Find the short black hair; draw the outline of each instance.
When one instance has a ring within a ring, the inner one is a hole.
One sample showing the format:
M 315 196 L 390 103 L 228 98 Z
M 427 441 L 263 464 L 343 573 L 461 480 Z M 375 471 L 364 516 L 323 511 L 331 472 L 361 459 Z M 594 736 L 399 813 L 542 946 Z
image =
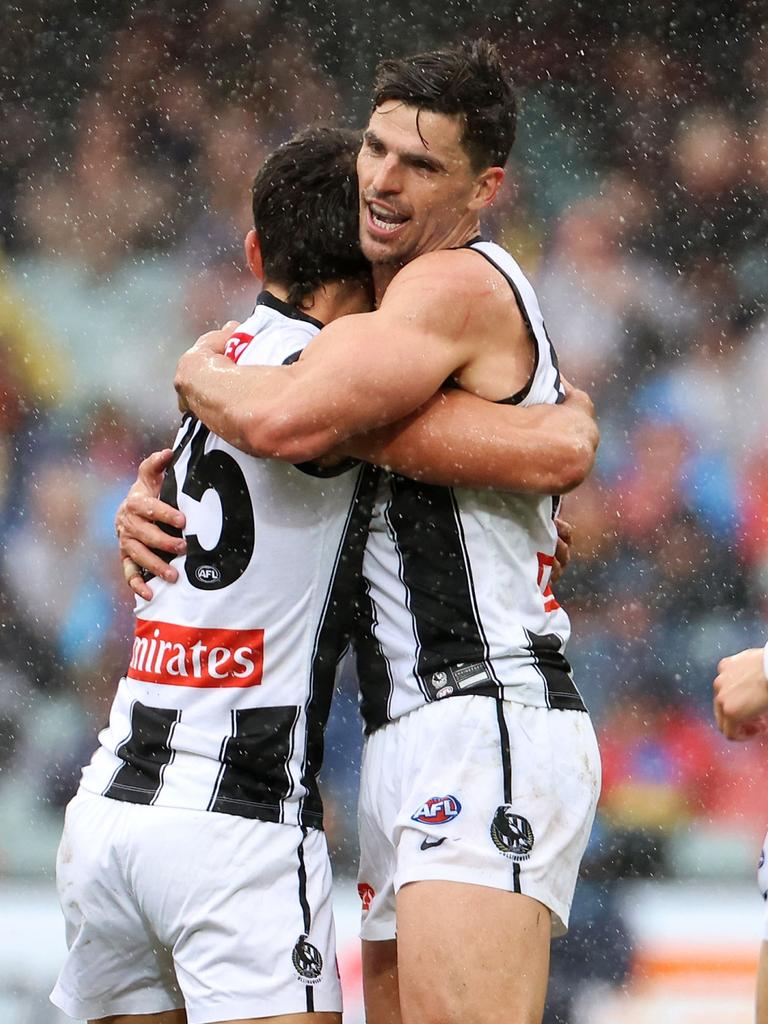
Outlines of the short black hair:
M 356 158 L 361 144 L 358 132 L 326 126 L 314 126 L 298 133 L 269 156 L 254 179 L 252 190 L 254 226 L 259 238 L 265 276 L 288 289 L 288 302 L 297 306 L 321 284 L 360 276 L 370 269 L 360 249 Z
M 420 109 L 452 115 L 462 115 L 464 122 L 462 142 L 475 171 L 490 166 L 504 166 L 514 141 L 517 116 L 517 102 L 511 78 L 496 47 L 486 40 L 475 40 L 453 48 L 420 53 L 408 57 L 383 61 L 378 64 L 374 86 L 374 109 L 389 100 L 397 100 Z

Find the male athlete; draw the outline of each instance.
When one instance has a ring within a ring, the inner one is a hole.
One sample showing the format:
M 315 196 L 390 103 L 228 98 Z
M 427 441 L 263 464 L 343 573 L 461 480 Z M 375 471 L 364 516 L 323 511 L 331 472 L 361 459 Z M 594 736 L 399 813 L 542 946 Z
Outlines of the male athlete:
M 186 536 L 164 537 L 182 570 L 176 587 L 157 580 L 151 600 L 139 602 L 131 665 L 119 687 L 110 722 L 68 814 L 59 860 L 59 884 L 71 951 L 54 993 L 54 1001 L 74 1016 L 138 1023 L 338 1019 L 339 1002 L 329 909 L 329 876 L 316 778 L 322 755 L 322 733 L 349 602 L 343 582 L 353 574 L 357 522 L 364 522 L 366 477 L 358 470 L 328 480 L 244 456 L 191 417 L 184 418 L 164 488 L 164 499 L 186 511 Z M 270 158 L 254 184 L 255 231 L 245 240 L 250 266 L 268 285 L 253 315 L 230 341 L 229 357 L 243 365 L 254 359 L 290 363 L 325 321 L 369 304 L 356 238 L 349 140 L 337 132 L 312 131 Z M 458 393 L 437 404 L 428 422 L 456 444 L 462 407 L 469 403 L 492 434 L 530 410 L 507 410 Z M 555 451 L 567 454 L 567 446 L 544 437 L 544 478 L 557 489 Z M 588 414 L 550 410 L 553 434 L 581 418 L 583 439 L 591 436 Z M 413 420 L 404 429 L 418 451 L 419 425 Z M 537 472 L 523 469 L 520 486 L 532 485 Z M 534 449 L 523 439 L 516 460 Z M 516 483 L 504 465 L 499 480 Z M 515 446 L 495 444 L 502 456 Z
M 151 600 L 137 600 L 135 641 L 126 675 L 120 680 L 106 731 L 69 807 L 57 863 L 57 880 L 70 950 L 51 999 L 72 1017 L 122 1024 L 201 1024 L 233 1021 L 340 1022 L 341 998 L 335 962 L 330 873 L 316 776 L 336 664 L 346 640 L 338 611 L 347 599 L 343 587 L 356 573 L 354 532 L 367 522 L 359 467 L 325 480 L 281 463 L 248 458 L 188 414 L 181 424 L 163 491 L 165 501 L 188 511 L 183 570 L 178 584 L 157 580 Z M 291 362 L 326 321 L 370 307 L 370 271 L 359 250 L 354 162 L 359 141 L 352 133 L 315 129 L 295 138 L 268 158 L 253 184 L 254 229 L 245 240 L 250 269 L 268 285 L 230 346 L 234 361 Z
M 768 643 L 763 648 L 747 649 L 721 660 L 718 665 L 718 673 L 713 683 L 715 719 L 719 729 L 729 740 L 747 740 L 766 733 L 768 726 Z M 757 981 L 756 1024 L 768 1024 L 768 918 L 767 914 L 761 946 Z M 761 852 L 758 869 L 758 883 L 763 899 L 768 901 L 768 834 Z
M 367 914 L 363 927 L 368 1021 L 397 1020 L 396 985 L 404 1022 L 536 1022 L 542 1017 L 550 936 L 564 932 L 579 863 L 591 827 L 599 784 L 599 762 L 594 734 L 563 654 L 569 623 L 547 586 L 556 542 L 552 499 L 425 486 L 393 473 L 381 481 L 363 563 L 366 594 L 356 647 L 368 737 L 361 786 L 361 889 Z M 475 45 L 381 64 L 371 118 L 358 161 L 362 248 L 372 264 L 378 310 L 336 321 L 314 339 L 295 364 L 278 367 L 235 367 L 221 355 L 229 332 L 207 335 L 179 362 L 176 385 L 183 402 L 216 432 L 251 454 L 298 462 L 336 451 L 347 439 L 409 415 L 447 382 L 494 402 L 555 403 L 562 399 L 559 372 L 534 293 L 511 256 L 479 236 L 479 213 L 495 200 L 514 133 L 515 107 L 511 86 L 492 46 Z

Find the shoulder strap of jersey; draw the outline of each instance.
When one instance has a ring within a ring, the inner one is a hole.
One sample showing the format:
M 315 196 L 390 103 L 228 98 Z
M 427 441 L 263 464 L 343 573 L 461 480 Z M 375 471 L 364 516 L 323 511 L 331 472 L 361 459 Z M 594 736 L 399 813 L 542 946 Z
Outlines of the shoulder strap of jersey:
M 535 364 L 531 376 L 525 386 L 513 396 L 505 400 L 507 404 L 521 404 L 530 393 L 538 376 L 551 367 L 555 372 L 552 384 L 561 402 L 564 398 L 564 391 L 561 382 L 557 356 L 545 326 L 542 312 L 535 291 L 515 259 L 503 248 L 497 244 L 478 238 L 468 243 L 466 247 L 478 252 L 499 271 L 509 284 L 515 296 L 518 306 L 535 344 Z

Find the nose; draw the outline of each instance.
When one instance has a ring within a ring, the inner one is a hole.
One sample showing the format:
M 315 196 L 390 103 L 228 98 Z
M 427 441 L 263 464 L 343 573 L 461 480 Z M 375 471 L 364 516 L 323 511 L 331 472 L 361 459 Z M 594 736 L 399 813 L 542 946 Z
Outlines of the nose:
M 401 172 L 398 159 L 395 154 L 389 153 L 378 164 L 375 176 L 371 184 L 373 189 L 380 194 L 386 193 L 390 194 L 400 192 L 402 187 Z

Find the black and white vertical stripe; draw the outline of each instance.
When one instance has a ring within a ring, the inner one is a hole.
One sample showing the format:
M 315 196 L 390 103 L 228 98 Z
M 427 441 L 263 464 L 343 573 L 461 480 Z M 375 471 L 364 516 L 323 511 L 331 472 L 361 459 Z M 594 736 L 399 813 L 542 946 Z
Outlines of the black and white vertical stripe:
M 117 750 L 117 755 L 123 762 L 102 794 L 117 800 L 142 804 L 153 804 L 161 788 L 164 770 L 173 760 L 174 753 L 171 742 L 174 730 L 181 717 L 180 710 L 149 707 L 135 700 L 130 713 L 131 733 Z
M 500 698 L 495 701 L 496 709 L 496 717 L 499 734 L 500 754 L 502 769 L 502 783 L 503 803 L 510 806 L 512 802 L 512 754 L 508 727 L 504 715 L 504 701 Z M 520 871 L 520 863 L 514 860 L 512 864 L 513 876 L 513 891 L 521 894 Z
M 367 594 L 358 642 L 363 711 L 368 732 L 431 701 L 467 694 L 509 698 L 533 706 L 585 710 L 563 652 L 571 629 L 566 614 L 547 587 L 557 538 L 553 519 L 560 502 L 554 497 L 429 486 L 392 475 L 387 492 L 379 492 L 364 560 Z M 511 289 L 533 346 L 534 366 L 526 384 L 506 401 L 523 405 L 559 403 L 563 393 L 557 360 L 534 290 L 511 255 L 495 244 L 475 239 L 468 247 L 496 268 Z
M 305 791 L 299 810 L 299 820 L 301 825 L 319 827 L 322 823 L 322 802 L 317 780 L 321 769 L 324 752 L 324 733 L 330 709 L 338 664 L 352 638 L 357 612 L 363 601 L 362 561 L 379 473 L 375 467 L 367 466 L 361 472 L 336 554 L 332 576 L 327 589 L 322 615 L 316 632 L 307 700 L 305 708 L 306 732 L 301 781 Z

